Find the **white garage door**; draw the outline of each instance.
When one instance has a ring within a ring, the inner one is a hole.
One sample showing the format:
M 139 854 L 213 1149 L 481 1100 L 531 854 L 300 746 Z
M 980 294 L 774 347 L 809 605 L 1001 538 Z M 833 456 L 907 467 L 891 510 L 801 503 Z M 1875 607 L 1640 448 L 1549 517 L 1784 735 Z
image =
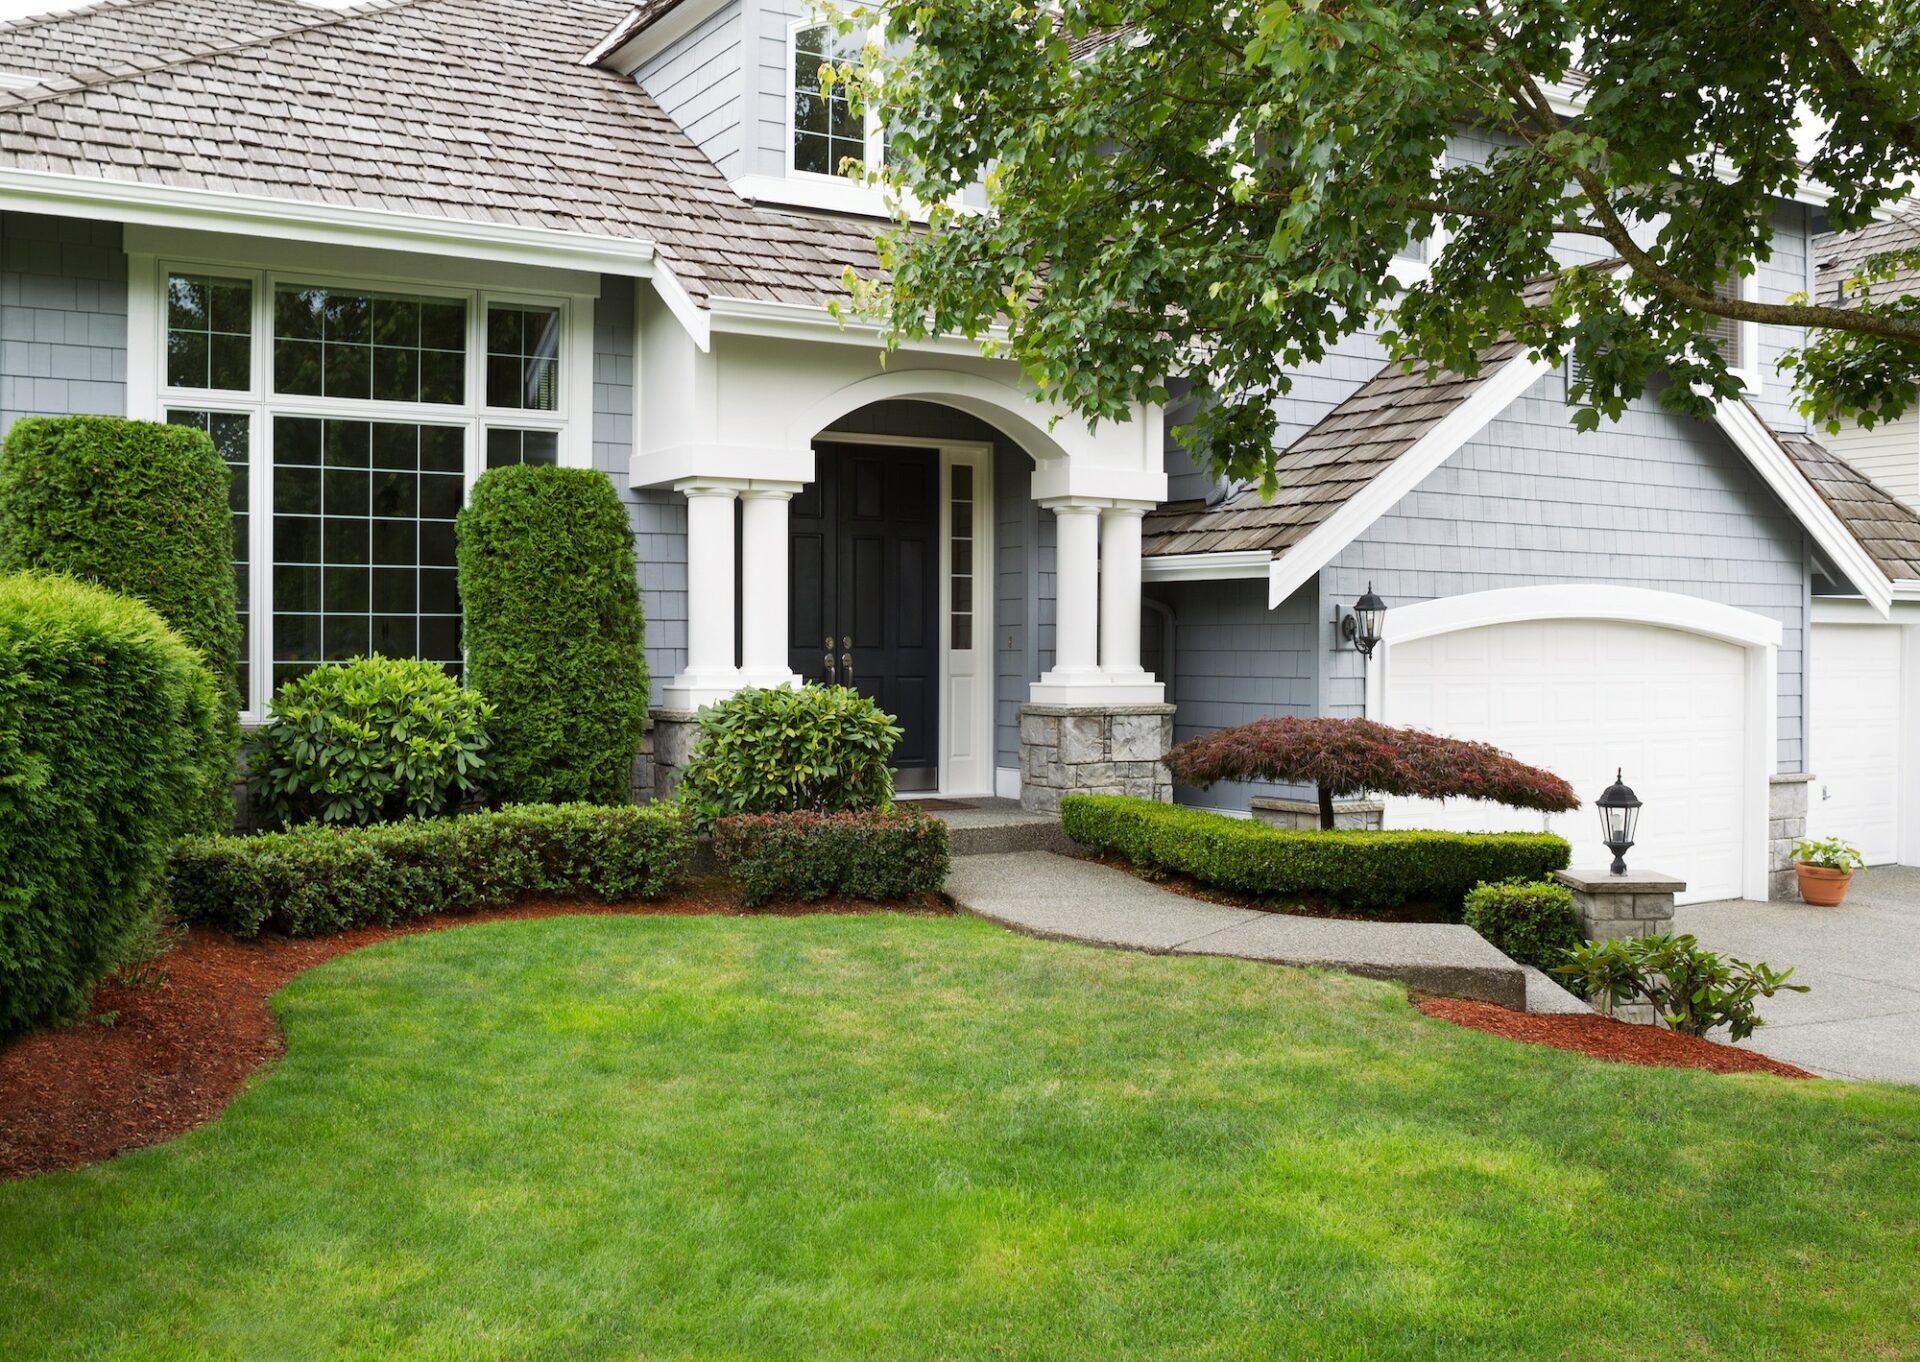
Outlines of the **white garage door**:
M 1809 833 L 1814 836 L 1837 836 L 1857 847 L 1870 864 L 1893 863 L 1898 855 L 1901 631 L 1895 628 L 1826 624 L 1813 627 L 1810 666 L 1810 768 L 1815 777 L 1809 792 Z
M 1605 864 L 1594 801 L 1620 769 L 1644 805 L 1630 866 L 1679 876 L 1690 886 L 1682 901 L 1738 897 L 1741 891 L 1741 820 L 1746 778 L 1743 744 L 1747 691 L 1745 651 L 1737 646 L 1680 631 L 1627 623 L 1555 620 L 1504 624 L 1448 633 L 1391 647 L 1386 678 L 1386 721 L 1494 744 L 1571 782 L 1584 807 L 1545 819 L 1546 825 L 1572 841 L 1577 865 Z M 1387 826 L 1474 830 L 1540 829 L 1544 815 L 1476 801 L 1389 800 Z

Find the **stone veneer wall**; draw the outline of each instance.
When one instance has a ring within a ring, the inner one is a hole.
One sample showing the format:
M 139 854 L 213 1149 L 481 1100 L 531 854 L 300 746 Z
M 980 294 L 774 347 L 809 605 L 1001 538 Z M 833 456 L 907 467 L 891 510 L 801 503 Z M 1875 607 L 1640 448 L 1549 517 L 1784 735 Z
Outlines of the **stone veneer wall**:
M 697 735 L 695 715 L 688 711 L 656 709 L 651 712 L 652 725 L 647 758 L 652 775 L 651 798 L 664 801 L 672 797 Z M 636 792 L 636 797 L 645 803 L 645 798 Z
M 1773 900 L 1798 898 L 1798 888 L 1793 856 L 1794 845 L 1806 836 L 1811 776 L 1804 774 L 1778 774 L 1771 777 L 1769 817 L 1769 898 Z
M 1159 759 L 1172 745 L 1174 705 L 1087 706 L 1028 704 L 1018 708 L 1022 766 L 1021 803 L 1030 810 L 1057 814 L 1062 796 L 1075 793 L 1126 795 L 1171 803 L 1172 777 Z
M 1317 830 L 1320 826 L 1320 813 L 1317 801 L 1286 798 L 1256 797 L 1250 801 L 1250 810 L 1255 819 L 1274 827 L 1293 830 Z M 1334 807 L 1335 829 L 1380 830 L 1383 826 L 1384 804 L 1375 800 L 1336 801 Z

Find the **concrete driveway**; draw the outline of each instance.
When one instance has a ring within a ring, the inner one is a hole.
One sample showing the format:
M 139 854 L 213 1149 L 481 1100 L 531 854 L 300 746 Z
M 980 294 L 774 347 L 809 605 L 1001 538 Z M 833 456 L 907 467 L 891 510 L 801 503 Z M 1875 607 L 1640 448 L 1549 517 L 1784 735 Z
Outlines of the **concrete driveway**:
M 1751 961 L 1797 967 L 1793 982 L 1812 986 L 1808 994 L 1782 994 L 1760 1003 L 1760 1015 L 1768 1021 L 1745 1045 L 1826 1076 L 1920 1084 L 1920 868 L 1880 867 L 1855 878 L 1845 905 L 1837 909 L 1812 908 L 1796 901 L 1764 903 L 1729 901 L 1677 907 L 1674 929 L 1696 935 L 1704 946 Z

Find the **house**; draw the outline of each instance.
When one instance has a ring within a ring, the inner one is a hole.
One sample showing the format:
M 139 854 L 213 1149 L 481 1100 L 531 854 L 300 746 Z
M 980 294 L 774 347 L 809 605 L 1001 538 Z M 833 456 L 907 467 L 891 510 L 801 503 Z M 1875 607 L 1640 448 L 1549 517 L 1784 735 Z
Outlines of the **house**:
M 0 421 L 35 412 L 125 413 L 204 426 L 232 465 L 250 719 L 289 674 L 373 648 L 460 664 L 452 520 L 471 481 L 498 463 L 551 462 L 605 471 L 632 506 L 657 692 L 653 754 L 663 788 L 686 753 L 693 710 L 744 685 L 829 680 L 869 689 L 901 722 L 900 787 L 1052 806 L 1073 788 L 1172 795 L 1156 759 L 1172 739 L 1269 713 L 1369 715 L 1497 742 L 1559 771 L 1590 798 L 1621 768 L 1646 802 L 1639 861 L 1685 876 L 1695 897 L 1766 896 L 1802 823 L 1809 771 L 1873 767 L 1835 825 L 1876 831 L 1876 854 L 1920 861 L 1920 732 L 1907 720 L 1920 679 L 1920 520 L 1818 448 L 1770 368 L 1792 334 L 1732 326 L 1751 397 L 1700 423 L 1642 401 L 1619 424 L 1582 436 L 1567 422 L 1564 375 L 1507 346 L 1477 376 L 1426 382 L 1392 372 L 1366 335 L 1294 379 L 1278 500 L 1209 483 L 1149 407 L 1094 431 L 1035 402 L 1015 369 L 958 340 L 907 347 L 881 367 L 873 334 L 829 316 L 845 267 L 872 267 L 872 192 L 822 169 L 875 151 L 881 132 L 813 80 L 828 33 L 794 0 L 398 0 L 324 9 L 290 0 L 104 0 L 88 9 L 0 28 Z M 1821 719 L 1822 629 L 1892 640 L 1892 672 Z M 1820 205 L 1782 200 L 1758 289 L 1780 296 L 1807 288 Z M 1284 821 L 1305 791 L 1222 787 L 1178 797 Z M 1370 582 L 1391 606 L 1370 663 L 1346 641 L 1339 619 Z M 1495 826 L 1503 810 L 1389 807 L 1387 822 Z M 1560 825 L 1589 843 L 1586 812 Z
M 1848 421 L 1838 433 L 1823 435 L 1823 443 L 1876 483 L 1912 507 L 1920 508 L 1920 406 L 1915 406 L 1895 421 L 1878 423 L 1870 430 Z M 1820 235 L 1814 242 L 1816 271 L 1813 295 L 1824 303 L 1850 307 L 1858 301 L 1857 284 L 1865 261 L 1883 252 L 1920 246 L 1920 218 L 1903 214 L 1852 232 Z M 1918 280 L 1914 272 L 1902 270 L 1891 280 L 1868 286 L 1877 295 L 1910 293 Z

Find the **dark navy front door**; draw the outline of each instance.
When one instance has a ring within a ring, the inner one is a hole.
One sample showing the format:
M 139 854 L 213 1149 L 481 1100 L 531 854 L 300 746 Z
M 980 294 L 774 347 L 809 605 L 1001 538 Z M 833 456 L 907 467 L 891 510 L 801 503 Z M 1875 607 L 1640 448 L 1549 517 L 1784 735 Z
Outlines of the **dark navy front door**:
M 904 790 L 929 789 L 938 785 L 938 455 L 934 450 L 825 443 L 816 444 L 816 478 L 791 503 L 790 667 L 808 681 L 849 685 L 874 698 L 904 732 L 895 752 L 896 786 Z

